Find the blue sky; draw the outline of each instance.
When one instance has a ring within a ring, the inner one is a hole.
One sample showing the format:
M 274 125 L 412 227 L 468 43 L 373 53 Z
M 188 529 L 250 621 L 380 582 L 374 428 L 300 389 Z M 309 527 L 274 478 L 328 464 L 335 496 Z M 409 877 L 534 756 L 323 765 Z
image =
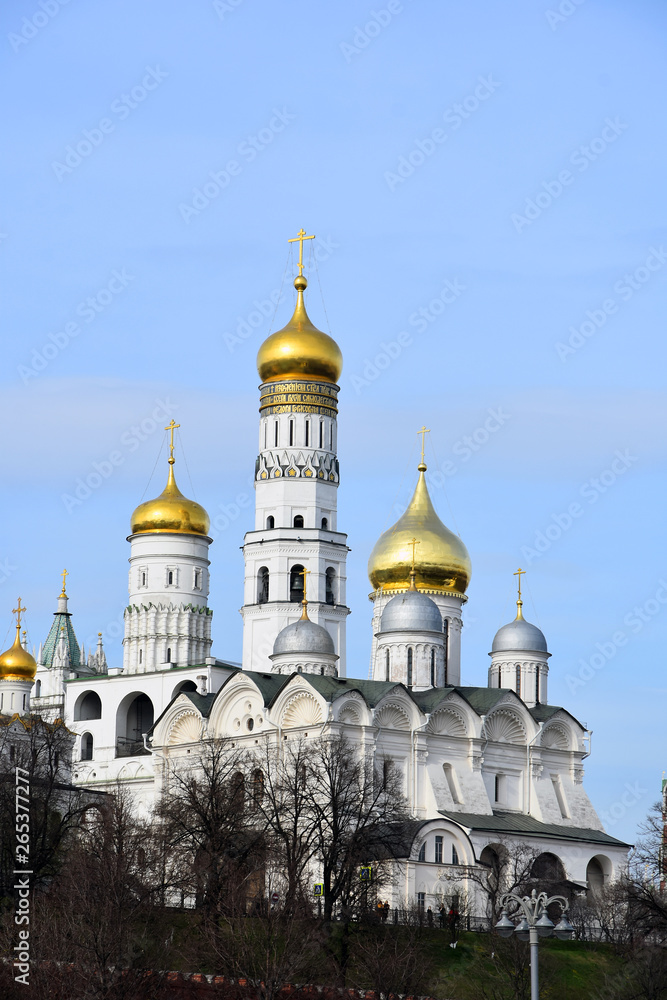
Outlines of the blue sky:
M 1 165 L 4 206 L 0 220 L 4 313 L 2 384 L 3 445 L 0 633 L 11 637 L 11 609 L 22 594 L 32 642 L 46 638 L 64 565 L 76 630 L 86 645 L 103 629 L 110 661 L 119 662 L 130 513 L 139 501 L 163 488 L 163 423 L 176 416 L 191 478 L 180 464 L 179 484 L 217 519 L 212 558 L 215 654 L 240 659 L 243 532 L 252 526 L 252 475 L 257 445 L 256 349 L 268 333 L 288 260 L 287 240 L 302 226 L 318 235 L 317 275 L 311 265 L 308 306 L 313 322 L 335 335 L 344 353 L 339 429 L 339 528 L 349 533 L 349 674 L 366 677 L 371 640 L 366 559 L 377 537 L 395 518 L 414 487 L 418 427 L 431 428 L 427 449 L 433 498 L 443 520 L 464 538 L 474 564 L 463 641 L 463 682 L 485 685 L 492 634 L 513 615 L 515 568 L 525 567 L 526 616 L 543 627 L 551 652 L 550 696 L 595 731 L 586 785 L 611 834 L 628 839 L 658 793 L 665 753 L 664 637 L 667 614 L 664 497 L 666 223 L 664 62 L 667 12 L 659 2 L 442 2 L 419 0 L 298 4 L 260 0 L 105 2 L 10 0 L 0 12 L 5 131 L 12 150 Z M 107 464 L 113 451 L 121 457 L 83 503 L 67 504 L 79 481 Z M 273 328 L 289 318 L 292 292 L 286 281 Z

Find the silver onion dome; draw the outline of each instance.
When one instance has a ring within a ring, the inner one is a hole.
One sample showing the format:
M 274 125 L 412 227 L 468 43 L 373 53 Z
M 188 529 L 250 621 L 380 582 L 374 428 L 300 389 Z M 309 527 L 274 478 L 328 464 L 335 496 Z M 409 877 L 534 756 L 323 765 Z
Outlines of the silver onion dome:
M 335 649 L 333 640 L 326 628 L 305 618 L 301 619 L 283 628 L 275 639 L 273 650 L 273 655 L 286 653 L 295 654 L 335 654 Z
M 547 643 L 544 635 L 538 627 L 528 622 L 521 616 L 500 628 L 493 639 L 492 648 L 492 653 L 500 652 L 521 651 L 547 653 Z
M 436 604 L 426 595 L 416 590 L 411 589 L 404 593 L 395 596 L 388 602 L 382 613 L 380 629 L 381 633 L 397 631 L 415 631 L 442 632 L 443 628 L 442 616 Z

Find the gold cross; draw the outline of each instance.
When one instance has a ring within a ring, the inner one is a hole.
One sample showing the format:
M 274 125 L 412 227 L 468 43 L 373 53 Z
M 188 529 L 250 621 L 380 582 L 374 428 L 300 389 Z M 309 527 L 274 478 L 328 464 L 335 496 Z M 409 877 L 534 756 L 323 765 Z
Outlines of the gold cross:
M 21 607 L 21 599 L 19 596 L 18 603 L 18 607 L 15 609 L 13 609 L 13 613 L 17 615 L 17 628 L 21 629 L 20 628 L 22 615 L 28 610 L 24 607 Z
M 68 571 L 64 568 L 62 575 L 63 581 L 62 592 L 61 596 L 66 596 L 66 576 L 69 575 Z
M 306 236 L 305 230 L 301 228 L 296 238 L 290 239 L 289 238 L 288 243 L 299 242 L 300 245 L 299 250 L 299 259 L 298 264 L 299 272 L 299 276 L 301 276 L 303 269 L 303 241 L 306 240 L 315 239 L 314 235 L 310 236 Z
M 172 416 L 170 423 L 163 429 L 170 431 L 170 451 L 169 464 L 174 464 L 173 452 L 174 450 L 174 430 L 180 427 L 180 424 L 176 424 Z
M 526 571 L 525 571 L 520 568 L 512 575 L 518 575 L 518 597 L 521 601 L 521 575 L 525 575 Z
M 303 577 L 303 581 L 304 585 L 303 590 L 303 601 L 306 602 L 306 590 L 307 576 L 311 571 L 303 567 L 301 574 Z
M 426 433 L 430 433 L 430 429 L 427 429 L 424 424 L 421 429 L 418 433 L 422 435 L 421 454 L 421 464 L 424 465 L 425 436 Z
M 415 571 L 415 553 L 416 545 L 421 543 L 414 536 L 409 543 L 412 547 L 412 567 L 411 571 L 414 575 Z

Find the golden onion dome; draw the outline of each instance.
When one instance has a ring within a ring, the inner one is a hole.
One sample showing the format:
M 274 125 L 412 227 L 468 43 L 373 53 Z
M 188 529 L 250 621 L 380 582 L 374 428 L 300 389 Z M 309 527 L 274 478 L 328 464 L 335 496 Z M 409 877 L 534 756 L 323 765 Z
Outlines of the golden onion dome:
M 33 681 L 37 670 L 37 664 L 33 656 L 20 644 L 20 624 L 17 624 L 15 640 L 12 646 L 0 655 L 0 680 L 7 681 Z
M 171 532 L 188 534 L 209 535 L 210 519 L 205 509 L 199 504 L 183 496 L 176 484 L 173 468 L 174 459 L 170 456 L 168 483 L 158 498 L 140 504 L 133 513 L 131 520 L 131 534 L 148 533 Z
M 432 504 L 424 476 L 427 466 L 422 462 L 419 466 L 419 477 L 415 491 L 406 511 L 393 526 L 382 534 L 373 549 L 368 562 L 368 574 L 373 588 L 391 592 L 409 589 L 413 564 L 417 588 L 427 591 L 465 593 L 471 576 L 471 566 L 469 554 L 463 542 L 441 522 Z
M 343 361 L 340 349 L 332 338 L 314 326 L 307 315 L 303 297 L 307 282 L 302 274 L 294 279 L 294 286 L 297 291 L 297 301 L 293 316 L 285 327 L 269 336 L 260 347 L 257 358 L 257 368 L 262 383 L 285 379 L 298 378 L 317 379 L 337 384 L 342 371 Z

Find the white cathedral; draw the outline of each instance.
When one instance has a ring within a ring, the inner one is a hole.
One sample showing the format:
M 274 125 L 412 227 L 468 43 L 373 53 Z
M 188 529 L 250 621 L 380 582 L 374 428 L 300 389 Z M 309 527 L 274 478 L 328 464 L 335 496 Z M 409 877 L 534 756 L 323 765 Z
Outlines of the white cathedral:
M 418 822 L 392 906 L 406 900 L 435 908 L 459 869 L 491 862 L 501 845 L 523 844 L 538 852 L 567 880 L 589 890 L 615 877 L 627 861 L 627 845 L 607 835 L 582 785 L 589 733 L 566 709 L 548 703 L 549 654 L 544 633 L 523 618 L 520 583 L 516 619 L 500 628 L 492 640 L 487 687 L 467 687 L 461 677 L 462 611 L 472 566 L 464 543 L 441 523 L 429 496 L 423 450 L 414 493 L 404 515 L 378 539 L 368 561 L 372 605 L 371 680 L 346 677 L 346 535 L 337 528 L 337 404 L 343 356 L 334 340 L 311 324 L 303 299 L 307 285 L 300 251 L 294 314 L 285 327 L 269 336 L 259 350 L 259 454 L 255 463 L 255 522 L 244 538 L 243 665 L 213 657 L 209 595 L 209 518 L 203 507 L 180 494 L 174 472 L 174 424 L 172 420 L 167 484 L 160 496 L 137 507 L 130 520 L 129 601 L 124 612 L 123 665 L 108 666 L 101 639 L 86 659 L 75 634 L 64 581 L 48 636 L 33 658 L 20 638 L 20 616 L 14 646 L 0 657 L 0 717 L 37 713 L 50 721 L 60 717 L 76 735 L 72 781 L 98 791 L 124 781 L 142 809 L 149 810 L 161 793 L 165 757 L 184 754 L 202 740 L 228 736 L 242 744 L 342 733 L 363 752 L 392 762 L 401 775 L 408 806 Z M 367 655 L 355 649 L 352 660 L 357 673 Z

